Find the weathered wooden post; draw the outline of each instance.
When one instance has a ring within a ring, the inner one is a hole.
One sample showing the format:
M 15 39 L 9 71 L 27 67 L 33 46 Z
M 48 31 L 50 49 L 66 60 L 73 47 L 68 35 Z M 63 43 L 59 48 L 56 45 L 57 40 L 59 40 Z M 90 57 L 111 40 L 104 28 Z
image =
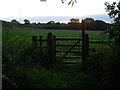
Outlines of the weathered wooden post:
M 37 46 L 37 36 L 33 36 L 32 39 L 33 47 L 36 48 Z
M 50 64 L 53 63 L 53 54 L 54 56 L 53 51 L 53 39 L 51 31 L 50 33 L 49 31 L 47 39 L 48 45 L 48 50 L 49 62 Z
M 85 31 L 86 27 L 85 22 L 83 19 L 81 25 L 82 23 L 82 39 L 83 39 L 85 35 Z
M 82 20 L 82 69 L 84 69 L 85 65 L 86 56 L 85 53 L 86 55 L 85 49 L 86 45 L 85 44 L 85 37 L 86 39 L 85 34 L 85 22 L 86 21 Z
M 54 58 L 53 63 L 55 63 L 56 59 L 56 35 L 53 35 L 53 60 Z
M 85 50 L 85 23 L 83 19 L 82 21 L 82 63 L 84 60 L 85 54 L 84 50 L 85 52 L 84 48 Z
M 86 51 L 85 49 L 86 53 L 86 59 L 88 59 L 89 55 L 89 39 L 88 34 L 85 34 L 85 38 L 86 46 Z
M 88 34 L 85 34 L 84 39 L 84 49 L 83 53 L 84 57 L 83 55 L 82 66 L 82 67 L 84 71 L 87 67 L 87 62 L 89 55 L 89 39 Z
M 89 39 L 88 34 L 85 34 L 85 50 L 84 48 L 85 52 L 85 62 L 88 58 L 89 54 Z

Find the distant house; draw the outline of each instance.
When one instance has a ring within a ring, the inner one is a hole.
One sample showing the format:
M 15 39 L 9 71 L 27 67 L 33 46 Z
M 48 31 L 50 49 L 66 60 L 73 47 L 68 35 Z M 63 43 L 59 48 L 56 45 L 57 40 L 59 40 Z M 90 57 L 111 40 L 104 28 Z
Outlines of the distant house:
M 78 21 L 80 20 L 76 18 L 72 18 L 71 20 L 70 18 L 70 23 L 81 23 Z

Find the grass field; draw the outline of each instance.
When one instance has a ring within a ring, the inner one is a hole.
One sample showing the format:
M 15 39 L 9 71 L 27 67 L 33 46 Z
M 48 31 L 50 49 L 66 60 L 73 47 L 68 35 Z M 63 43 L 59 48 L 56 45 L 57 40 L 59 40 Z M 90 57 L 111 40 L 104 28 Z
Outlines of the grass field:
M 40 29 L 41 30 L 37 29 L 33 29 L 27 28 L 26 29 L 24 28 L 14 28 L 16 29 L 11 29 L 3 30 L 3 37 L 6 32 L 6 34 L 9 33 L 9 35 L 16 36 L 22 36 L 20 37 L 24 36 L 28 37 L 29 36 L 30 37 L 34 35 L 38 35 L 36 36 L 42 35 L 45 39 L 46 37 L 48 32 L 52 32 L 54 34 L 58 37 L 80 37 L 81 35 L 81 30 L 46 30 L 42 29 L 44 30 Z M 103 32 L 101 31 L 86 31 L 86 33 L 88 33 L 90 38 L 95 39 L 104 39 L 106 38 L 102 37 L 101 33 Z
M 3 30 L 2 34 L 3 40 L 3 44 L 8 44 L 13 42 L 17 40 L 17 41 L 21 42 L 21 45 L 23 41 L 25 45 L 28 44 L 30 44 L 32 40 L 32 36 L 38 36 L 42 35 L 42 36 L 45 40 L 47 37 L 47 33 L 50 32 L 51 32 L 55 35 L 57 36 L 55 37 L 65 37 L 80 38 L 81 36 L 81 31 L 79 30 L 41 30 L 37 29 L 36 31 L 36 29 L 26 28 L 16 28 L 12 29 L 7 29 Z M 89 36 L 89 40 L 92 41 L 101 41 L 108 40 L 107 35 L 106 37 L 103 33 L 102 35 L 103 31 L 86 31 L 86 34 L 87 32 Z M 63 43 L 69 43 L 67 42 L 60 42 Z
M 45 38 L 47 37 L 47 33 L 50 32 L 51 32 L 55 35 L 57 36 L 55 37 L 69 37 L 76 38 L 80 38 L 81 34 L 81 31 L 77 30 L 39 30 L 38 28 L 38 30 L 27 28 L 16 28 L 12 29 L 6 29 L 2 31 L 3 40 L 3 44 L 4 42 L 8 42 L 13 41 L 17 39 L 22 40 L 27 40 L 27 42 L 31 42 L 32 38 L 31 40 L 32 36 L 38 36 L 42 35 L 44 39 Z M 88 33 L 90 40 L 94 40 L 98 41 L 100 40 L 104 41 L 102 40 L 107 40 L 107 36 L 106 38 L 102 33 L 102 31 L 86 31 L 86 33 Z

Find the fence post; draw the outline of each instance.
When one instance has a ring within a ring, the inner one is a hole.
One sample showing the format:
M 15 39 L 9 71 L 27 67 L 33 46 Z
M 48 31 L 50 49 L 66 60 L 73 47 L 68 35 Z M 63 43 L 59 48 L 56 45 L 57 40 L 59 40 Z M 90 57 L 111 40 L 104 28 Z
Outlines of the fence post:
M 40 54 L 41 60 L 43 55 L 42 43 L 42 36 L 38 37 L 40 38 Z
M 88 34 L 85 34 L 84 38 L 83 49 L 83 54 L 82 67 L 84 70 L 87 68 L 87 60 L 89 56 L 89 39 Z
M 82 22 L 82 65 L 83 67 L 83 63 L 85 59 L 85 23 L 83 19 Z
M 85 32 L 86 27 L 85 22 L 86 21 L 82 20 L 82 38 L 84 38 Z
M 52 34 L 53 33 L 49 32 L 47 38 L 48 46 L 48 50 L 49 62 L 50 64 L 53 63 L 53 54 L 54 56 L 53 51 L 53 39 Z
M 53 35 L 53 60 L 54 58 L 53 62 L 57 61 L 56 60 L 56 35 Z
M 82 68 L 84 68 L 85 60 L 85 40 L 86 39 L 82 38 Z
M 88 59 L 89 53 L 89 39 L 88 34 L 85 34 L 85 59 Z
M 35 48 L 37 47 L 37 36 L 33 36 L 32 39 L 34 49 Z
M 82 69 L 85 70 L 86 66 L 86 62 L 88 55 L 89 42 L 87 41 L 89 41 L 88 36 L 88 34 L 85 34 L 86 27 L 86 23 L 85 20 L 82 20 Z

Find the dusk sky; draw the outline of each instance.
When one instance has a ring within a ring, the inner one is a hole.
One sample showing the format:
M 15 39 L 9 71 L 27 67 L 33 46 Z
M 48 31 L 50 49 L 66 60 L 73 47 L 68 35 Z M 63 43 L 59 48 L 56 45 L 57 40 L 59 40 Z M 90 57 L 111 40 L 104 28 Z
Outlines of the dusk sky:
M 40 2 L 40 0 L 1 0 L 0 3 L 1 3 L 0 8 L 0 19 L 3 18 L 18 18 L 27 17 L 44 16 L 77 16 L 92 15 L 99 14 L 103 14 L 107 13 L 105 11 L 105 7 L 104 3 L 107 1 L 108 2 L 118 1 L 116 0 L 77 0 L 77 4 L 76 2 L 72 8 L 71 5 L 67 5 L 70 0 L 66 0 L 64 4 L 61 3 L 61 0 L 48 0 L 45 2 Z

